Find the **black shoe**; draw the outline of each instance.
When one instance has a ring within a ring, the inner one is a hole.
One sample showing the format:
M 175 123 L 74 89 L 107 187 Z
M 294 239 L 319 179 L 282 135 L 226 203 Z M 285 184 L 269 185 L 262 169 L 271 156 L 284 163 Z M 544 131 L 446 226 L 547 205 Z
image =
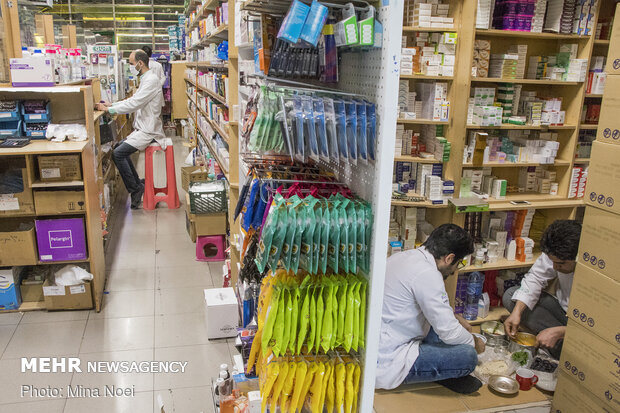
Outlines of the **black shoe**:
M 461 394 L 470 394 L 475 392 L 482 386 L 482 382 L 475 377 L 470 375 L 461 377 L 443 380 L 436 382 L 442 385 L 455 392 Z
M 139 209 L 141 204 L 143 195 L 145 190 L 144 186 L 142 186 L 139 190 L 131 194 L 131 209 Z

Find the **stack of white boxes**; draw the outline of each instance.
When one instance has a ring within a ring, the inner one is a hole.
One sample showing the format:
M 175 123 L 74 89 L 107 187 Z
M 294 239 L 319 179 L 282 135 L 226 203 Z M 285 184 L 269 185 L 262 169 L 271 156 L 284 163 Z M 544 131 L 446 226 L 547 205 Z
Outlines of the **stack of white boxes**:
M 426 175 L 425 180 L 426 180 L 425 185 L 425 190 L 424 195 L 428 200 L 433 201 L 443 201 L 442 190 L 443 186 L 443 182 L 440 176 Z
M 519 61 L 519 55 L 507 53 L 505 54 L 492 54 L 491 57 L 489 67 L 489 77 L 503 79 L 517 79 L 517 68 Z
M 468 107 L 468 124 L 487 126 L 501 126 L 502 122 L 502 116 L 503 112 L 502 107 L 494 106 L 495 94 L 495 88 L 489 88 L 477 87 L 472 90 L 473 96 L 473 105 L 471 103 Z
M 448 87 L 447 83 L 441 82 L 419 82 L 415 84 L 417 96 L 421 102 L 422 108 L 421 118 L 436 121 L 447 121 L 449 118 L 449 107 L 450 103 L 447 99 L 447 91 Z
M 584 82 L 588 73 L 588 59 L 571 59 L 569 65 L 566 75 L 566 81 L 573 82 Z
M 518 181 L 519 191 L 527 193 L 532 192 L 536 192 L 537 188 L 536 173 L 536 168 L 529 167 L 531 168 L 523 168 L 519 170 L 519 177 Z
M 425 164 L 417 163 L 416 184 L 416 192 L 421 195 L 426 195 L 427 176 L 436 176 L 441 178 L 443 168 L 441 164 Z
M 454 18 L 448 17 L 450 5 L 446 3 L 443 3 L 438 0 L 415 0 L 406 2 L 404 11 L 405 15 L 405 23 L 411 25 L 419 27 L 438 28 L 454 28 Z
M 526 44 L 524 45 L 513 45 L 509 47 L 508 52 L 509 54 L 518 55 L 518 61 L 516 67 L 516 79 L 523 79 L 525 75 L 526 62 L 528 45 Z
M 540 33 L 543 31 L 545 14 L 547 6 L 547 0 L 536 0 L 535 6 L 534 15 L 531 22 L 531 27 L 530 31 L 533 32 Z
M 396 212 L 396 222 L 398 223 L 400 232 L 399 236 L 404 250 L 414 249 L 417 235 L 417 208 L 413 208 L 397 207 Z
M 489 69 L 491 53 L 491 45 L 489 41 L 485 40 L 476 40 L 474 44 L 473 59 L 472 76 L 477 77 L 485 78 L 489 76 Z
M 401 80 L 399 83 L 399 117 L 405 119 L 418 119 L 423 116 L 422 111 L 423 106 L 423 102 L 416 99 L 418 93 L 409 91 L 409 84 L 408 80 Z
M 411 75 L 419 71 L 419 56 L 417 56 L 418 48 L 412 48 L 404 47 L 407 45 L 403 45 L 401 52 L 401 75 Z
M 403 124 L 397 124 L 396 130 L 395 149 L 394 153 L 395 157 L 403 155 L 403 151 L 405 144 L 405 129 Z
M 577 166 L 572 169 L 568 198 L 583 198 L 585 193 L 585 189 L 587 180 L 587 168 Z
M 562 99 L 560 98 L 551 98 L 542 100 L 543 106 L 541 117 L 541 125 L 549 125 L 556 126 L 563 125 L 565 120 L 565 111 L 561 111 Z
M 525 114 L 527 118 L 527 124 L 534 126 L 542 126 L 542 117 L 543 103 L 540 101 L 536 101 L 530 100 L 525 103 Z
M 492 0 L 478 0 L 477 4 L 476 23 L 476 29 L 489 29 L 491 26 L 491 22 L 493 14 L 493 7 L 496 1 Z M 544 10 L 543 13 L 544 16 Z

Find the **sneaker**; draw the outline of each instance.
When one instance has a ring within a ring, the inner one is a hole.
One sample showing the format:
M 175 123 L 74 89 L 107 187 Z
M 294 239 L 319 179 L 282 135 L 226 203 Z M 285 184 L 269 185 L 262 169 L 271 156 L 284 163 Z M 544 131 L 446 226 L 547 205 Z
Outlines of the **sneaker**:
M 131 194 L 131 209 L 139 209 L 142 202 L 142 198 L 144 193 L 144 186 L 142 186 L 141 189 Z

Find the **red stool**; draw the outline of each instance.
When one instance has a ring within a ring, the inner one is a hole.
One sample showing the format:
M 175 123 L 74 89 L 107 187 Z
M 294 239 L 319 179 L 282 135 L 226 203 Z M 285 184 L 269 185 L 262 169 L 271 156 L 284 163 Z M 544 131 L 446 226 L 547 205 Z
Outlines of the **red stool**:
M 146 148 L 145 155 L 145 188 L 143 206 L 144 210 L 154 210 L 158 202 L 165 201 L 169 209 L 176 209 L 180 207 L 180 203 L 176 183 L 175 166 L 173 144 L 171 138 L 166 138 L 166 149 L 164 150 L 166 162 L 166 187 L 162 188 L 158 188 L 154 187 L 153 167 L 153 152 L 163 150 L 159 144 L 153 143 Z M 156 195 L 162 193 L 165 195 Z
M 215 235 L 213 236 L 198 236 L 196 243 L 196 261 L 224 261 L 226 257 L 225 253 L 226 247 L 225 235 Z

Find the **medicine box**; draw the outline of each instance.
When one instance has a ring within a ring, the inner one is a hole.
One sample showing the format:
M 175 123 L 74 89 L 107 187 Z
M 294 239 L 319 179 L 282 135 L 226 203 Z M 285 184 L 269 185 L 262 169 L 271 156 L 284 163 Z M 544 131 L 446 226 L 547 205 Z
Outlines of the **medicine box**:
M 88 257 L 86 246 L 85 226 L 83 218 L 72 218 L 68 219 L 35 220 L 37 242 L 40 261 L 49 261 L 84 260 Z
M 55 86 L 54 73 L 54 65 L 51 59 L 43 57 L 27 57 L 25 58 L 14 58 L 10 59 L 10 68 L 12 85 L 15 87 L 36 87 Z

